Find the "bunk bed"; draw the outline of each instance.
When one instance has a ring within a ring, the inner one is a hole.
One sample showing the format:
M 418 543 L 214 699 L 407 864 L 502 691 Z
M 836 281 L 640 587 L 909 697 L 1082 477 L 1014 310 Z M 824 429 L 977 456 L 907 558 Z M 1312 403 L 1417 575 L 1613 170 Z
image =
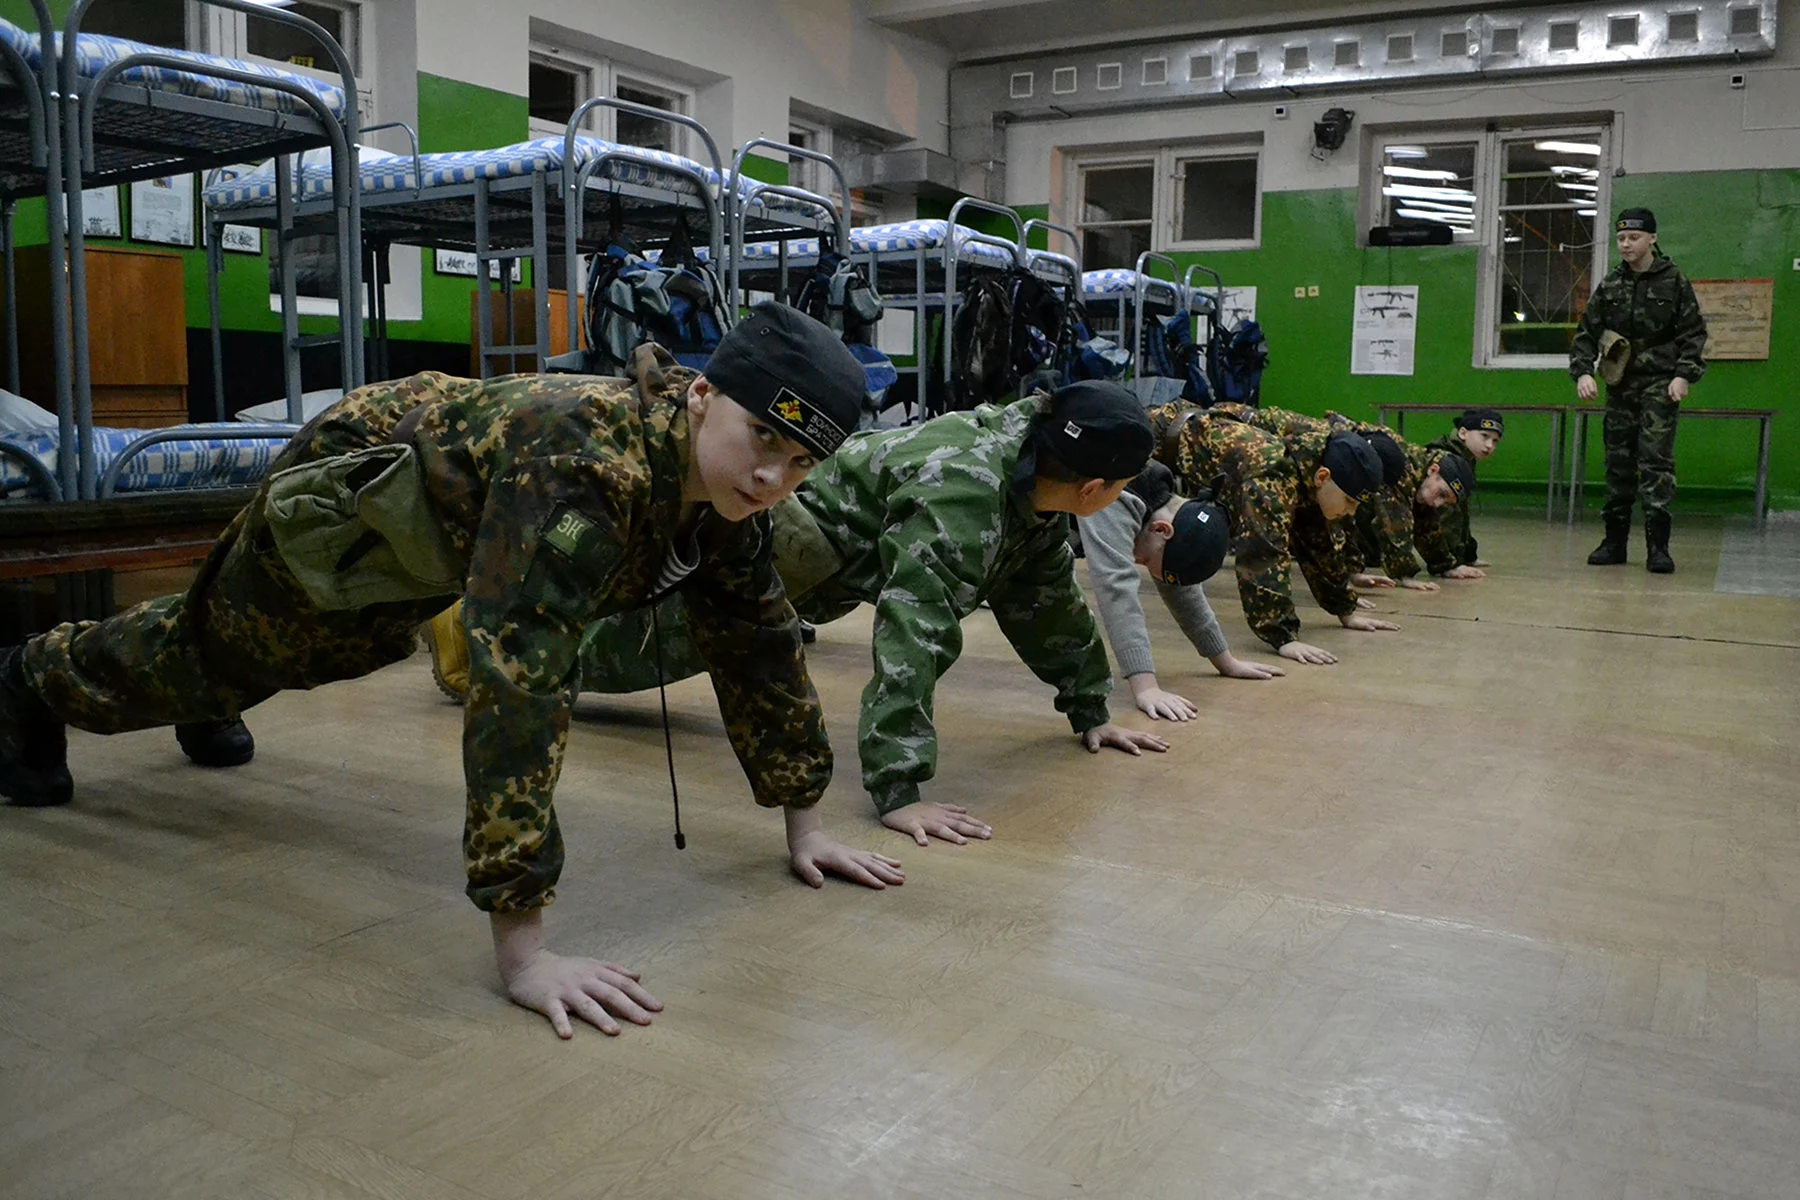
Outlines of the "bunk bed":
M 1216 299 L 1191 286 L 1194 273 L 1207 269 L 1191 267 L 1178 279 L 1179 268 L 1172 258 L 1151 251 L 1139 255 L 1134 268 L 1093 270 L 1083 273 L 1081 287 L 1082 300 L 1096 331 L 1113 339 L 1128 355 L 1126 379 L 1148 401 L 1160 398 L 1174 381 L 1157 382 L 1161 377 L 1148 374 L 1145 352 L 1148 338 L 1161 336 L 1162 323 L 1179 313 L 1212 321 L 1216 308 Z M 1167 268 L 1167 279 L 1149 272 L 1153 265 Z

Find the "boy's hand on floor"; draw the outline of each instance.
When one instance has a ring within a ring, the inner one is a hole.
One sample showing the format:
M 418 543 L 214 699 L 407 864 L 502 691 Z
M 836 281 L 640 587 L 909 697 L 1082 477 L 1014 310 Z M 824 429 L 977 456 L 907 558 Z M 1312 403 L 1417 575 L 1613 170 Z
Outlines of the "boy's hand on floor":
M 1357 608 L 1367 610 L 1373 610 L 1378 607 L 1373 601 L 1363 597 L 1357 597 L 1356 602 Z
M 1485 578 L 1485 572 L 1478 567 L 1466 565 L 1462 565 L 1445 572 L 1443 578 L 1464 580 Z
M 1186 721 L 1198 716 L 1198 710 L 1189 700 L 1177 694 L 1163 690 L 1158 684 L 1154 673 L 1146 672 L 1128 678 L 1136 706 L 1152 719 L 1166 719 L 1174 721 Z
M 815 888 L 822 887 L 825 875 L 829 873 L 876 890 L 883 890 L 890 885 L 902 885 L 905 878 L 899 860 L 869 851 L 855 850 L 833 840 L 820 829 L 789 842 L 790 866 L 800 879 Z
M 1283 645 L 1276 651 L 1280 656 L 1289 660 L 1312 665 L 1332 665 L 1338 661 L 1335 655 L 1321 648 L 1296 640 Z
M 887 828 L 910 835 L 919 846 L 928 846 L 931 837 L 936 837 L 958 845 L 966 844 L 969 838 L 988 839 L 991 835 L 991 828 L 969 814 L 965 807 L 919 801 L 883 814 L 881 821 Z
M 1399 582 L 1399 586 L 1404 589 L 1425 592 L 1436 592 L 1440 591 L 1440 585 L 1431 581 L 1414 578 L 1409 578 Z
M 1237 658 L 1228 651 L 1210 660 L 1220 675 L 1227 678 L 1250 680 L 1264 680 L 1276 677 L 1284 677 L 1286 673 L 1284 669 L 1274 666 Z
M 1345 628 L 1357 631 L 1371 632 L 1376 631 L 1398 631 L 1400 627 L 1394 623 L 1353 613 L 1340 617 L 1340 622 Z
M 1396 580 L 1384 574 L 1368 572 L 1354 574 L 1351 578 L 1351 583 L 1354 587 L 1375 589 L 1380 588 L 1388 588 L 1396 586 Z
M 614 1017 L 620 1017 L 639 1025 L 650 1025 L 653 1014 L 664 1006 L 639 984 L 639 974 L 617 964 L 579 957 L 565 957 L 541 949 L 504 979 L 509 996 L 517 1004 L 546 1016 L 560 1038 L 573 1037 L 572 1015 L 609 1035 L 617 1035 L 621 1029 Z
M 1145 749 L 1164 752 L 1168 749 L 1168 741 L 1155 735 L 1130 730 L 1108 723 L 1083 732 L 1080 736 L 1083 745 L 1091 753 L 1097 753 L 1101 747 L 1106 746 L 1124 751 L 1134 756 L 1140 756 Z

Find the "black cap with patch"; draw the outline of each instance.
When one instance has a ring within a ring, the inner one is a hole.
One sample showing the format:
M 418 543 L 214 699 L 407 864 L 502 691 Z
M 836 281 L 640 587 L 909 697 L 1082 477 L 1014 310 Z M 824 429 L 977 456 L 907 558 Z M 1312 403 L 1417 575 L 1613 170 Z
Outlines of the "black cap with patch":
M 1450 486 L 1457 504 L 1465 504 L 1475 488 L 1475 472 L 1470 463 L 1459 454 L 1450 452 L 1440 452 L 1432 461 L 1437 465 L 1440 477 Z
M 1504 419 L 1502 414 L 1496 410 L 1484 408 L 1472 408 L 1466 411 L 1453 422 L 1455 428 L 1493 432 L 1498 436 L 1504 436 Z
M 1408 464 L 1405 452 L 1394 436 L 1384 431 L 1374 431 L 1365 436 L 1381 463 L 1383 486 L 1394 487 L 1404 480 Z
M 1190 500 L 1183 504 L 1172 517 L 1173 532 L 1164 548 L 1161 576 L 1163 582 L 1178 586 L 1189 586 L 1203 583 L 1219 570 L 1229 549 L 1230 532 L 1226 513 L 1222 507 L 1210 500 Z
M 1049 414 L 1038 417 L 1027 453 L 1035 461 L 1035 452 L 1046 453 L 1081 478 L 1111 481 L 1136 477 L 1150 460 L 1156 438 L 1142 403 L 1133 392 L 1114 382 L 1086 379 L 1064 386 L 1051 395 Z
M 1365 438 L 1355 433 L 1337 433 L 1329 438 L 1320 464 L 1331 473 L 1331 481 L 1358 504 L 1372 501 L 1383 480 L 1381 460 Z
M 1616 222 L 1616 231 L 1639 231 L 1650 234 L 1657 233 L 1657 223 L 1653 212 L 1649 208 L 1636 207 L 1621 210 Z
M 831 329 L 796 309 L 770 301 L 757 305 L 723 337 L 701 374 L 723 394 L 820 458 L 831 455 L 855 428 L 862 411 L 867 386 L 865 370 Z

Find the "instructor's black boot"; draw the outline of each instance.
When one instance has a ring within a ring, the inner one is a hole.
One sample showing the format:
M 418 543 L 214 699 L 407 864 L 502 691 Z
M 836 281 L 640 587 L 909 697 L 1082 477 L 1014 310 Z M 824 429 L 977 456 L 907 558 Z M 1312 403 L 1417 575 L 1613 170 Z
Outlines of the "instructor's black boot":
M 66 729 L 24 680 L 21 648 L 15 647 L 0 651 L 0 794 L 13 806 L 41 807 L 67 804 L 72 797 L 72 779 L 66 763 Z
M 232 767 L 248 763 L 254 755 L 255 745 L 253 736 L 241 719 L 179 724 L 175 728 L 177 740 L 186 756 L 197 765 L 208 767 Z
M 1587 558 L 1588 566 L 1604 566 L 1624 564 L 1627 560 L 1627 548 L 1630 526 L 1630 519 L 1628 514 L 1622 521 L 1607 517 L 1605 535 L 1601 543 Z
M 1675 565 L 1668 549 L 1671 523 L 1671 516 L 1667 512 L 1648 515 L 1645 521 L 1645 528 L 1647 555 L 1646 567 L 1650 573 L 1665 574 L 1674 573 Z

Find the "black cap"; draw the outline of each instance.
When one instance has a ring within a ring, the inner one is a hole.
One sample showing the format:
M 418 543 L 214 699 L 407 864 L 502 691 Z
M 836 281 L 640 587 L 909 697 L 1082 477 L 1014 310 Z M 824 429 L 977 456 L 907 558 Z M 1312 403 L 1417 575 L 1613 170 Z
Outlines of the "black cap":
M 1472 408 L 1466 411 L 1453 422 L 1455 427 L 1461 429 L 1487 431 L 1503 437 L 1504 429 L 1504 419 L 1502 414 L 1496 410 L 1484 408 Z
M 1383 431 L 1374 431 L 1365 436 L 1380 461 L 1383 486 L 1394 487 L 1403 481 L 1407 469 L 1407 459 L 1404 451 L 1393 435 Z
M 1202 583 L 1218 572 L 1229 549 L 1230 531 L 1225 509 L 1210 500 L 1189 500 L 1179 508 L 1172 519 L 1173 531 L 1164 548 L 1161 577 L 1164 583 L 1179 586 L 1189 586 Z
M 1653 234 L 1657 232 L 1657 223 L 1653 212 L 1647 208 L 1636 207 L 1625 209 L 1620 212 L 1616 222 L 1616 231 L 1628 231 L 1633 230 Z
M 1144 502 L 1147 512 L 1153 513 L 1162 508 L 1175 495 L 1176 483 L 1172 469 L 1152 459 L 1127 487 L 1127 491 L 1132 493 Z
M 856 426 L 862 411 L 867 388 L 865 370 L 831 329 L 796 309 L 770 301 L 757 305 L 723 337 L 701 373 L 722 393 L 822 459 L 832 454 Z
M 1473 467 L 1459 454 L 1451 452 L 1440 452 L 1432 461 L 1438 467 L 1439 475 L 1450 487 L 1458 504 L 1466 503 L 1475 486 L 1475 473 Z
M 1330 436 L 1320 464 L 1330 472 L 1332 482 L 1354 501 L 1364 503 L 1371 502 L 1382 485 L 1383 473 L 1380 458 L 1364 437 L 1354 433 L 1340 433 Z
M 1035 467 L 1035 452 L 1045 453 L 1081 479 L 1128 480 L 1142 472 L 1154 449 L 1155 435 L 1143 406 L 1134 393 L 1113 381 L 1085 380 L 1065 385 L 1050 396 L 1048 413 L 1037 418 L 1027 453 Z

